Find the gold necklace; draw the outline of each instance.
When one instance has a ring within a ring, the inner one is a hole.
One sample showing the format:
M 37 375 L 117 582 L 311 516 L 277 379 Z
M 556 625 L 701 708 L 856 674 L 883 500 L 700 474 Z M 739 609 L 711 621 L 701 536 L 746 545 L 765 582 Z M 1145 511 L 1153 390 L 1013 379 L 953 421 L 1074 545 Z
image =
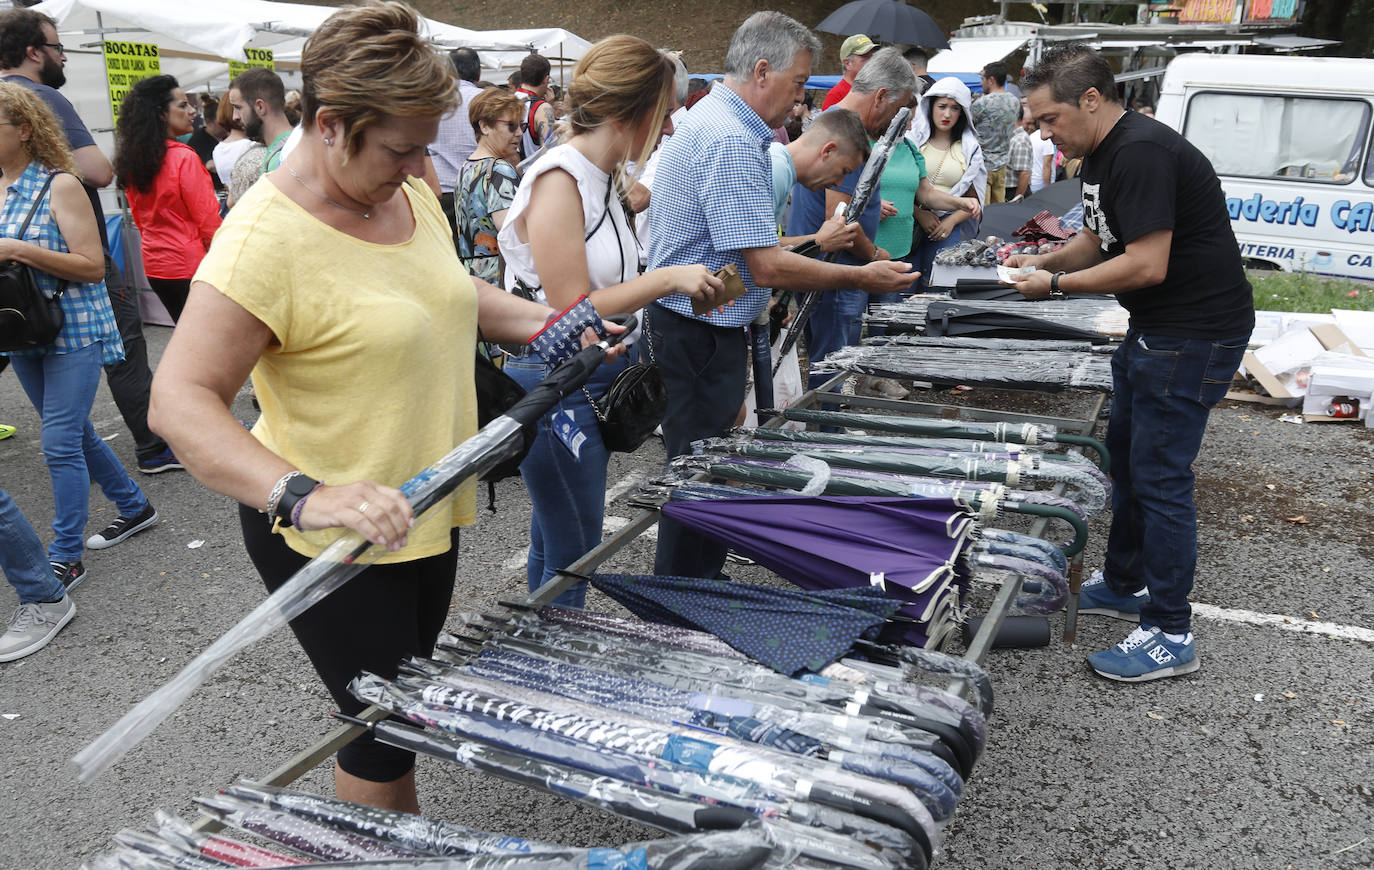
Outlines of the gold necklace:
M 338 208 L 360 215 L 365 219 L 370 219 L 371 215 L 371 210 L 361 210 L 342 204 L 323 194 L 316 191 L 308 185 L 304 179 L 296 172 L 289 163 L 285 165 L 290 175 L 298 182 L 309 192 L 313 195 Z

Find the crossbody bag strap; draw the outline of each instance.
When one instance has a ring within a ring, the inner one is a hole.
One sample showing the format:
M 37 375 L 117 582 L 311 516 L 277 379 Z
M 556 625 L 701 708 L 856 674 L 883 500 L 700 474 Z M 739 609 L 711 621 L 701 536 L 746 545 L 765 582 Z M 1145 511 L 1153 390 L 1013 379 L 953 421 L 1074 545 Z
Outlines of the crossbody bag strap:
M 58 174 L 64 174 L 63 170 L 51 171 L 41 187 L 22 224 L 17 235 L 17 241 L 24 241 L 24 236 L 45 196 L 49 190 L 53 180 Z M 68 287 L 69 283 L 66 279 L 59 279 L 58 288 L 50 298 L 55 300 L 60 298 Z

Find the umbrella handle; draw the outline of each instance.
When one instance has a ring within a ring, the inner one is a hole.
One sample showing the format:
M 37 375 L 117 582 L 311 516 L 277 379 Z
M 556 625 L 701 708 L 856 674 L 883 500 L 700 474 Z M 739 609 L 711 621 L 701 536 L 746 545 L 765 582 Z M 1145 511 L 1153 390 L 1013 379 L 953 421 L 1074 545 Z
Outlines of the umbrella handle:
M 1012 512 L 1063 520 L 1074 529 L 1074 538 L 1072 542 L 1060 548 L 1066 557 L 1071 558 L 1082 552 L 1088 540 L 1088 528 L 1084 519 L 1066 508 L 1049 505 L 1044 505 L 1026 502 L 1017 502 L 1005 501 L 1001 507 Z
M 1059 433 L 1048 439 L 1057 443 L 1072 444 L 1088 447 L 1097 454 L 1097 466 L 1101 471 L 1109 473 L 1111 465 L 1110 453 L 1103 442 L 1087 436 L 1064 433 Z

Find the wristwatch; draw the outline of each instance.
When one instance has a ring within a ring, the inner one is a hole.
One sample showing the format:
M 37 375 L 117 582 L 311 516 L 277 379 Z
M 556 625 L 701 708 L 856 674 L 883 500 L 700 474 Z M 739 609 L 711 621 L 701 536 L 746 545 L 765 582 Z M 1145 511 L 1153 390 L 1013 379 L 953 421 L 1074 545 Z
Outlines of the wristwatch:
M 1060 289 L 1059 285 L 1060 277 L 1067 273 L 1062 271 L 1053 273 L 1050 282 L 1050 287 L 1049 298 L 1054 299 L 1062 299 L 1066 298 L 1065 292 Z
M 293 509 L 300 500 L 312 492 L 319 482 L 303 474 L 298 474 L 290 479 L 287 483 L 284 491 L 277 504 L 274 516 L 280 522 L 283 527 L 291 527 Z

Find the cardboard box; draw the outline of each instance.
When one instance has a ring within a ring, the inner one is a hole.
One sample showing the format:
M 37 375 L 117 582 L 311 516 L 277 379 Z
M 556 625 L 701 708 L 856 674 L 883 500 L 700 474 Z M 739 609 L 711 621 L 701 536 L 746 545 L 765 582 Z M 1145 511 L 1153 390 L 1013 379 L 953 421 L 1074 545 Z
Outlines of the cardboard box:
M 1263 347 L 1245 354 L 1243 364 L 1245 372 L 1256 379 L 1272 397 L 1291 407 L 1296 407 L 1308 390 L 1311 362 L 1326 351 L 1361 357 L 1366 356 L 1360 348 L 1334 324 L 1323 323 L 1290 330 Z M 1233 397 L 1244 400 L 1244 393 Z
M 1341 422 L 1366 419 L 1371 401 L 1374 396 L 1374 360 L 1361 355 L 1337 354 L 1328 352 L 1313 362 L 1308 390 L 1303 402 L 1304 421 L 1309 422 Z M 1358 413 L 1356 418 L 1338 418 L 1327 415 L 1328 407 L 1337 399 L 1347 399 L 1358 402 Z

